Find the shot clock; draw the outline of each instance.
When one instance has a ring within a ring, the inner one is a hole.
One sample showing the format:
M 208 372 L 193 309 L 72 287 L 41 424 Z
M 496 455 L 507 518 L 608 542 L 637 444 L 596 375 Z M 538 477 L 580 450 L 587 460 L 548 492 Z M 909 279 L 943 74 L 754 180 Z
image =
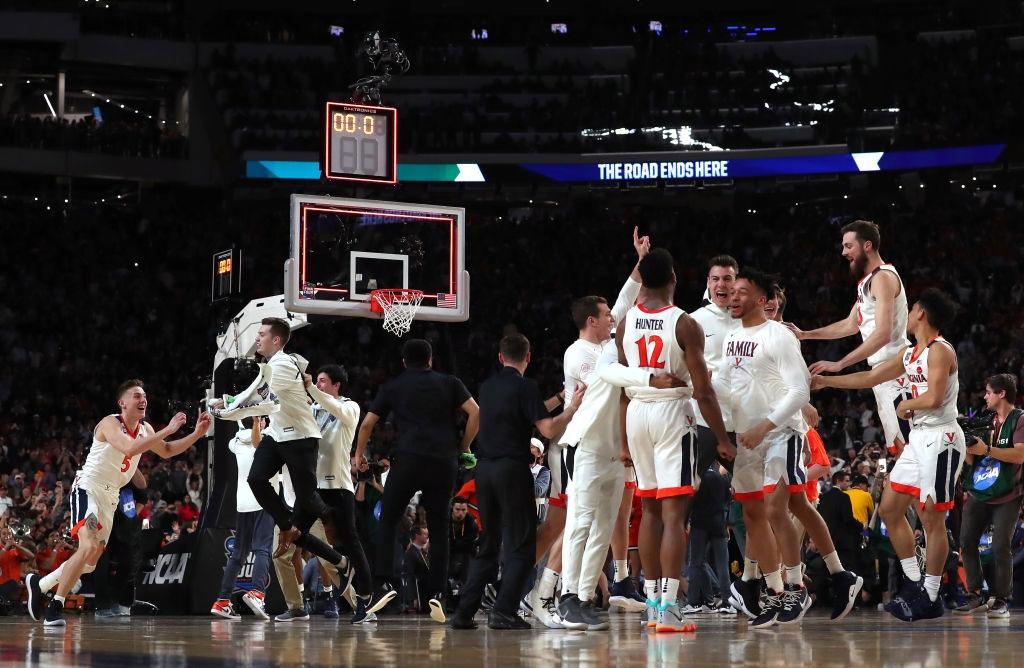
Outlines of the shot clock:
M 397 112 L 395 108 L 346 103 L 328 102 L 326 108 L 325 155 L 324 175 L 329 179 L 393 184 L 397 182 Z

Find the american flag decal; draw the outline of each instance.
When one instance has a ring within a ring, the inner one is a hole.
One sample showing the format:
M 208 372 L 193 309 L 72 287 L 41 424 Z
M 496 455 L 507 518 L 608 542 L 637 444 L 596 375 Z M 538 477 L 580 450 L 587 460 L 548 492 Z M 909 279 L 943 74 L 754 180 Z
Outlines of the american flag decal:
M 456 295 L 451 293 L 437 293 L 437 307 L 442 308 L 451 308 L 453 309 L 457 307 L 456 299 Z

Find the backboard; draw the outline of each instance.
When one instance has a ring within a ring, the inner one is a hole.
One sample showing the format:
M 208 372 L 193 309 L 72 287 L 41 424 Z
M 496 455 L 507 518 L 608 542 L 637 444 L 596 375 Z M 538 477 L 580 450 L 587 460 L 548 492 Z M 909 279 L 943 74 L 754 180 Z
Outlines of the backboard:
M 285 265 L 285 293 L 287 309 L 294 312 L 351 317 L 381 318 L 369 309 L 370 290 L 389 288 L 410 288 L 422 290 L 425 295 L 415 319 L 453 322 L 466 321 L 469 316 L 469 276 L 465 269 L 465 209 L 461 208 L 356 199 L 291 195 L 290 255 Z

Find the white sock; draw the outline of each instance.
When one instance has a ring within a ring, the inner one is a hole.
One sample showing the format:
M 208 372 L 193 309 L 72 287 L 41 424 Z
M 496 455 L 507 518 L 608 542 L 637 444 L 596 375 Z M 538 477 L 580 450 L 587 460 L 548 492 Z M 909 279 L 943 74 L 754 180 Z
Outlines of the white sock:
M 644 581 L 644 588 L 647 599 L 655 603 L 659 602 L 661 597 L 661 593 L 658 580 L 654 579 L 649 579 Z
M 932 602 L 937 600 L 941 582 L 941 575 L 937 575 L 925 574 L 924 579 L 924 588 Z
M 768 587 L 773 593 L 782 593 L 784 589 L 783 578 L 781 568 L 777 568 L 776 570 L 769 573 L 763 573 Z
M 538 584 L 538 590 L 541 598 L 547 598 L 554 595 L 555 590 L 559 576 L 559 573 L 549 568 L 544 568 Z
M 324 592 L 329 594 L 329 593 L 333 592 L 333 585 L 326 585 L 328 586 L 324 586 L 323 590 Z
M 629 576 L 628 567 L 628 560 L 614 560 L 613 564 L 614 568 L 614 579 L 616 583 L 625 579 Z
M 835 550 L 827 555 L 824 555 L 823 559 L 828 569 L 830 576 L 845 571 L 839 556 Z
M 662 595 L 662 605 L 672 605 L 677 603 L 678 595 L 678 590 L 681 582 L 677 579 L 669 578 L 663 578 Z
M 65 564 L 62 564 L 61 566 L 39 580 L 39 585 L 40 589 L 44 594 L 51 590 L 59 581 L 60 576 L 64 569 Z
M 916 555 L 905 559 L 901 559 L 900 562 L 901 567 L 906 577 L 912 581 L 917 582 L 921 580 L 921 574 L 919 564 Z
M 757 579 L 760 575 L 760 571 L 758 567 L 758 563 L 756 560 L 745 558 L 744 561 L 744 567 L 742 577 L 742 581 L 749 581 Z
M 785 566 L 785 584 L 798 585 L 802 586 L 803 582 L 802 575 L 802 567 L 800 563 L 795 566 Z
M 54 600 L 58 602 L 63 606 L 65 602 L 65 597 L 60 595 L 54 595 Z

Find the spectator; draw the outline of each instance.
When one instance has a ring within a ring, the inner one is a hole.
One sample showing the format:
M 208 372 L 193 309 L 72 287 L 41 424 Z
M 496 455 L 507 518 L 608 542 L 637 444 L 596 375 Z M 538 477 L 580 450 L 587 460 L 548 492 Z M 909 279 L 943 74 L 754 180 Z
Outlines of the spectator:
M 379 478 L 371 471 L 369 462 L 361 460 L 356 468 L 355 482 L 356 518 L 361 541 L 367 554 L 367 558 L 371 565 L 375 562 L 376 551 L 380 533 L 379 508 L 384 489 Z
M 46 540 L 45 545 L 36 555 L 39 575 L 44 576 L 60 567 L 74 552 L 73 546 L 68 544 L 60 535 L 56 530 L 49 532 Z
M 196 521 L 199 516 L 199 510 L 198 508 L 189 495 L 183 495 L 178 512 L 178 519 L 183 524 Z
M 534 459 L 531 469 L 534 481 L 534 495 L 538 500 L 547 499 L 550 486 L 550 471 L 545 464 L 546 464 L 544 444 L 538 438 L 532 438 L 530 451 Z
M 877 445 L 881 443 L 884 437 L 881 431 L 879 418 L 872 416 L 869 423 L 864 429 L 862 436 L 864 443 Z
M 414 606 L 420 614 L 430 613 L 426 598 L 430 590 L 428 586 L 430 571 L 429 548 L 429 533 L 427 527 L 419 525 L 412 528 L 412 539 L 405 551 L 404 558 L 404 569 L 409 587 L 407 593 L 409 597 L 408 602 Z
M 851 486 L 844 490 L 851 500 L 853 514 L 856 519 L 866 528 L 874 511 L 874 502 L 869 491 L 869 482 L 866 476 L 858 474 L 852 478 Z
M 0 516 L 8 515 L 10 509 L 14 507 L 14 500 L 9 496 L 7 485 L 0 483 Z
M 156 529 L 163 531 L 167 530 L 174 519 L 168 511 L 168 502 L 161 500 L 156 502 L 153 512 L 150 518 L 150 527 Z
M 199 475 L 193 473 L 189 475 L 188 484 L 188 495 L 192 503 L 196 508 L 201 510 L 203 504 L 202 493 L 203 488 L 202 479 Z
M 729 575 L 728 535 L 726 527 L 727 516 L 731 495 L 728 481 L 717 462 L 701 476 L 701 484 L 694 499 L 690 522 L 689 558 L 687 564 L 689 583 L 687 594 L 689 614 L 706 611 L 735 615 L 735 610 L 729 603 L 731 581 Z M 711 603 L 716 597 L 719 601 L 715 606 Z
M 849 472 L 841 471 L 834 474 L 832 478 L 832 487 L 820 497 L 818 511 L 827 525 L 838 555 L 844 564 L 859 565 L 861 561 L 861 547 L 864 528 L 854 515 L 850 496 L 845 493 L 850 486 L 851 478 Z
M 476 521 L 469 513 L 468 501 L 464 497 L 456 496 L 453 500 L 452 505 L 450 529 L 450 560 L 449 573 L 450 579 L 462 585 L 467 581 L 469 563 L 475 551 L 479 531 Z

